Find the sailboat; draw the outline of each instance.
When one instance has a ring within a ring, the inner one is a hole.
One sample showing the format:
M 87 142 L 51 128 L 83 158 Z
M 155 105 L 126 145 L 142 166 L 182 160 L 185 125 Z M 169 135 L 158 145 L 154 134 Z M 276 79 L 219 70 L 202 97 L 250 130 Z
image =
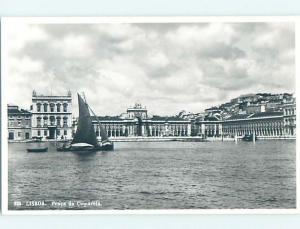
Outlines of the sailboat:
M 99 151 L 103 150 L 107 151 L 115 149 L 114 148 L 113 142 L 109 141 L 108 137 L 105 130 L 101 124 L 98 118 L 92 110 L 87 103 L 85 99 L 83 99 L 78 93 L 79 116 L 77 129 L 74 137 L 71 143 L 67 144 L 66 142 L 62 147 L 57 147 L 57 151 Z M 96 118 L 99 126 L 100 126 L 100 130 L 101 142 L 98 142 L 92 122 L 92 117 L 91 119 L 90 110 Z
M 245 134 L 242 139 L 244 141 L 257 141 L 258 140 L 256 135 L 252 133 L 253 134 Z

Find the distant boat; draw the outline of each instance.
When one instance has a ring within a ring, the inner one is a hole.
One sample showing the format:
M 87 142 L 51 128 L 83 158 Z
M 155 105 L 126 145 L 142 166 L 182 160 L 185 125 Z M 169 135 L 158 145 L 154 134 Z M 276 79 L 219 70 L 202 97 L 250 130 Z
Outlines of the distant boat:
M 61 147 L 57 147 L 57 151 L 94 151 L 113 150 L 114 148 L 113 142 L 109 141 L 108 137 L 105 130 L 98 119 L 85 100 L 78 94 L 79 115 L 78 122 L 77 130 L 73 139 L 70 144 L 66 143 Z M 91 116 L 90 114 L 90 110 L 96 118 L 100 127 L 101 142 L 98 142 L 92 122 Z
M 48 151 L 48 147 L 42 147 L 38 148 L 29 148 L 28 147 L 27 152 L 36 152 L 34 153 L 43 152 L 47 152 Z
M 253 141 L 254 139 L 254 134 L 247 134 L 241 139 L 244 141 Z M 255 135 L 255 140 L 256 142 L 257 138 Z
M 32 141 L 31 139 L 29 142 L 41 142 L 42 141 L 42 137 L 41 136 L 39 137 L 35 136 L 37 137 L 32 137 Z

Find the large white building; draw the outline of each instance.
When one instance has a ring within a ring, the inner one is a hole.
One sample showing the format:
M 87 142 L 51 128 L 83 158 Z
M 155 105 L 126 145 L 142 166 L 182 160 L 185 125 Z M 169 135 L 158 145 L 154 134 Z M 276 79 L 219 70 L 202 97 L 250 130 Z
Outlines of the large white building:
M 70 139 L 72 136 L 72 98 L 70 90 L 66 95 L 55 96 L 51 95 L 39 95 L 33 90 L 32 97 L 32 104 L 31 108 L 32 116 L 32 137 L 35 138 L 36 137 L 44 139 Z
M 113 116 L 115 117 L 107 116 L 99 116 L 98 119 L 106 131 L 109 137 L 129 136 L 131 137 L 135 136 L 148 137 L 179 136 L 191 136 L 191 121 L 179 117 L 173 116 L 155 116 L 149 117 L 147 109 L 137 102 L 134 106 L 127 109 L 127 113 L 120 116 Z M 100 136 L 100 129 L 97 121 L 95 117 L 93 117 L 93 122 L 97 137 Z

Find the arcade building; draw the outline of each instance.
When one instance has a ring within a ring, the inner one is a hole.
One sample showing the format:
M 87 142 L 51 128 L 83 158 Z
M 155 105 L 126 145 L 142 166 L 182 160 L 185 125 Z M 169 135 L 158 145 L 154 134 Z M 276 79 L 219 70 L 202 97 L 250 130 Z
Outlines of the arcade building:
M 153 137 L 176 136 L 191 136 L 191 121 L 181 118 L 173 116 L 154 116 L 150 117 L 147 112 L 147 108 L 138 103 L 137 103 L 132 107 L 128 108 L 126 113 L 122 115 L 118 116 L 98 116 L 98 119 L 107 132 L 108 137 L 118 137 L 122 136 L 127 137 Z M 100 128 L 97 119 L 93 116 L 93 122 L 96 133 L 96 136 L 100 137 Z
M 283 107 L 282 111 L 269 111 L 247 114 L 241 114 L 233 115 L 226 119 L 222 119 L 220 116 L 214 115 L 197 118 L 194 123 L 196 135 L 206 137 L 217 137 L 226 136 L 230 137 L 239 136 L 243 136 L 246 134 L 250 134 L 255 133 L 259 137 L 296 137 L 296 104 L 294 101 L 293 103 L 285 104 Z

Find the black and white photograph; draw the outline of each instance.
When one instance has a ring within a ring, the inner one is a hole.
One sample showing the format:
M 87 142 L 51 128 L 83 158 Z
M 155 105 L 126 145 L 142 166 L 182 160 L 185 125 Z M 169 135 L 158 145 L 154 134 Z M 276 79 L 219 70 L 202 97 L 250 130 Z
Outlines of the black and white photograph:
M 296 183 L 296 22 L 292 20 L 240 20 L 237 16 L 236 20 L 175 18 L 171 19 L 97 18 L 93 19 L 47 18 L 5 18 L 1 25 L 2 51 L 2 170 L 2 206 L 7 212 L 72 211 L 79 212 L 116 210 L 120 212 L 147 210 L 219 210 L 297 210 Z

